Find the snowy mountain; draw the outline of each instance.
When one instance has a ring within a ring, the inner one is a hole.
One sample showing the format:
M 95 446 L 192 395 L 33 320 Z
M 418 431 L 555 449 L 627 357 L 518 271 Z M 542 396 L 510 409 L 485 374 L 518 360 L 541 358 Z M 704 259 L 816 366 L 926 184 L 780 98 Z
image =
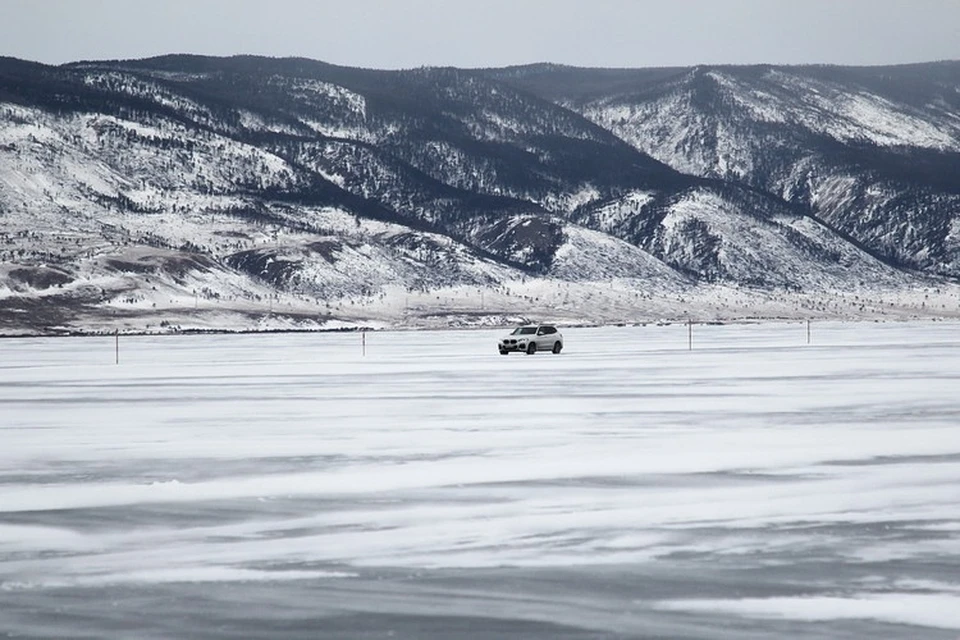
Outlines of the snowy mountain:
M 954 168 L 960 167 L 958 94 L 911 93 L 913 103 L 895 102 L 893 92 L 867 94 L 857 70 L 698 69 L 615 72 L 546 66 L 499 70 L 421 69 L 391 72 L 343 68 L 305 59 L 164 57 L 146 60 L 85 62 L 56 67 L 0 58 L 0 334 L 130 330 L 335 328 L 342 326 L 430 326 L 496 324 L 534 316 L 576 323 L 695 318 L 956 314 L 960 296 L 950 278 L 960 275 L 960 229 Z M 955 67 L 932 65 L 928 74 L 946 87 Z
M 614 133 L 637 149 L 683 172 L 754 187 L 781 199 L 846 236 L 890 264 L 957 277 L 960 267 L 960 61 L 929 64 L 864 68 L 822 67 L 700 67 L 689 69 L 631 70 L 584 70 L 553 66 L 538 66 L 496 71 L 493 76 L 564 105 Z

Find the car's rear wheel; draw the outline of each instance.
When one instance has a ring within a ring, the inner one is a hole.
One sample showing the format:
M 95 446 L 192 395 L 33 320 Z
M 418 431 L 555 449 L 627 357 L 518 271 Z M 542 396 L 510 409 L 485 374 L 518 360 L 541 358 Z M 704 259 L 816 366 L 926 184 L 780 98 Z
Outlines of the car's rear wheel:
M 562 343 L 558 341 L 556 342 L 555 342 L 553 346 L 552 351 L 554 354 L 558 354 L 561 352 L 562 348 Z
M 537 349 L 537 346 L 535 342 L 530 342 L 527 347 L 527 351 L 525 352 L 529 355 L 532 355 L 536 353 Z
M 508 355 L 509 352 L 506 350 L 501 350 L 503 349 L 499 350 L 500 355 Z

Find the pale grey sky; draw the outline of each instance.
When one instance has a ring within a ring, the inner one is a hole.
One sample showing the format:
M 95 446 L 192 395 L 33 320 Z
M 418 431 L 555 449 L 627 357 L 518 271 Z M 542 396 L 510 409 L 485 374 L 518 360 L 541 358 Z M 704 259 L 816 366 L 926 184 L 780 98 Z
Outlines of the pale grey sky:
M 169 53 L 220 55 L 253 54 L 308 57 L 342 65 L 381 68 L 432 66 L 484 67 L 551 61 L 580 66 L 635 67 L 705 64 L 800 63 L 881 64 L 960 59 L 960 0 L 277 0 L 0 0 L 0 55 L 56 64 L 83 59 L 139 58 Z

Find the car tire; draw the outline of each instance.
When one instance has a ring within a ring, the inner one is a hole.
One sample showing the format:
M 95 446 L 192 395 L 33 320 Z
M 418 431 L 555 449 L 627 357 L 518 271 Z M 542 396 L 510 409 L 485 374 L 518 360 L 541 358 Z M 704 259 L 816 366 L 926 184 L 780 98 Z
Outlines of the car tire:
M 525 352 L 529 355 L 532 355 L 536 353 L 537 349 L 537 346 L 535 342 L 530 342 L 527 347 L 527 351 Z
M 509 352 L 505 350 L 501 350 L 499 351 L 500 355 L 508 355 Z
M 562 343 L 558 341 L 556 342 L 555 342 L 552 349 L 552 353 L 557 354 L 561 353 L 562 347 Z

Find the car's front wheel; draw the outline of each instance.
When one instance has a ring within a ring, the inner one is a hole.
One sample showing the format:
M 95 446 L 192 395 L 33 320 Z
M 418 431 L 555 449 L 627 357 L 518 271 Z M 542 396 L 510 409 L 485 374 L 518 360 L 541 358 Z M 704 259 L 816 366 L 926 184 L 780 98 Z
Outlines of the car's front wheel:
M 555 342 L 552 349 L 552 353 L 557 354 L 561 353 L 562 347 L 562 343 L 558 341 L 556 342 Z
M 531 355 L 536 354 L 537 348 L 536 342 L 532 341 L 528 344 L 526 354 Z
M 508 355 L 509 352 L 506 350 L 500 349 L 502 350 L 499 350 L 500 355 Z

